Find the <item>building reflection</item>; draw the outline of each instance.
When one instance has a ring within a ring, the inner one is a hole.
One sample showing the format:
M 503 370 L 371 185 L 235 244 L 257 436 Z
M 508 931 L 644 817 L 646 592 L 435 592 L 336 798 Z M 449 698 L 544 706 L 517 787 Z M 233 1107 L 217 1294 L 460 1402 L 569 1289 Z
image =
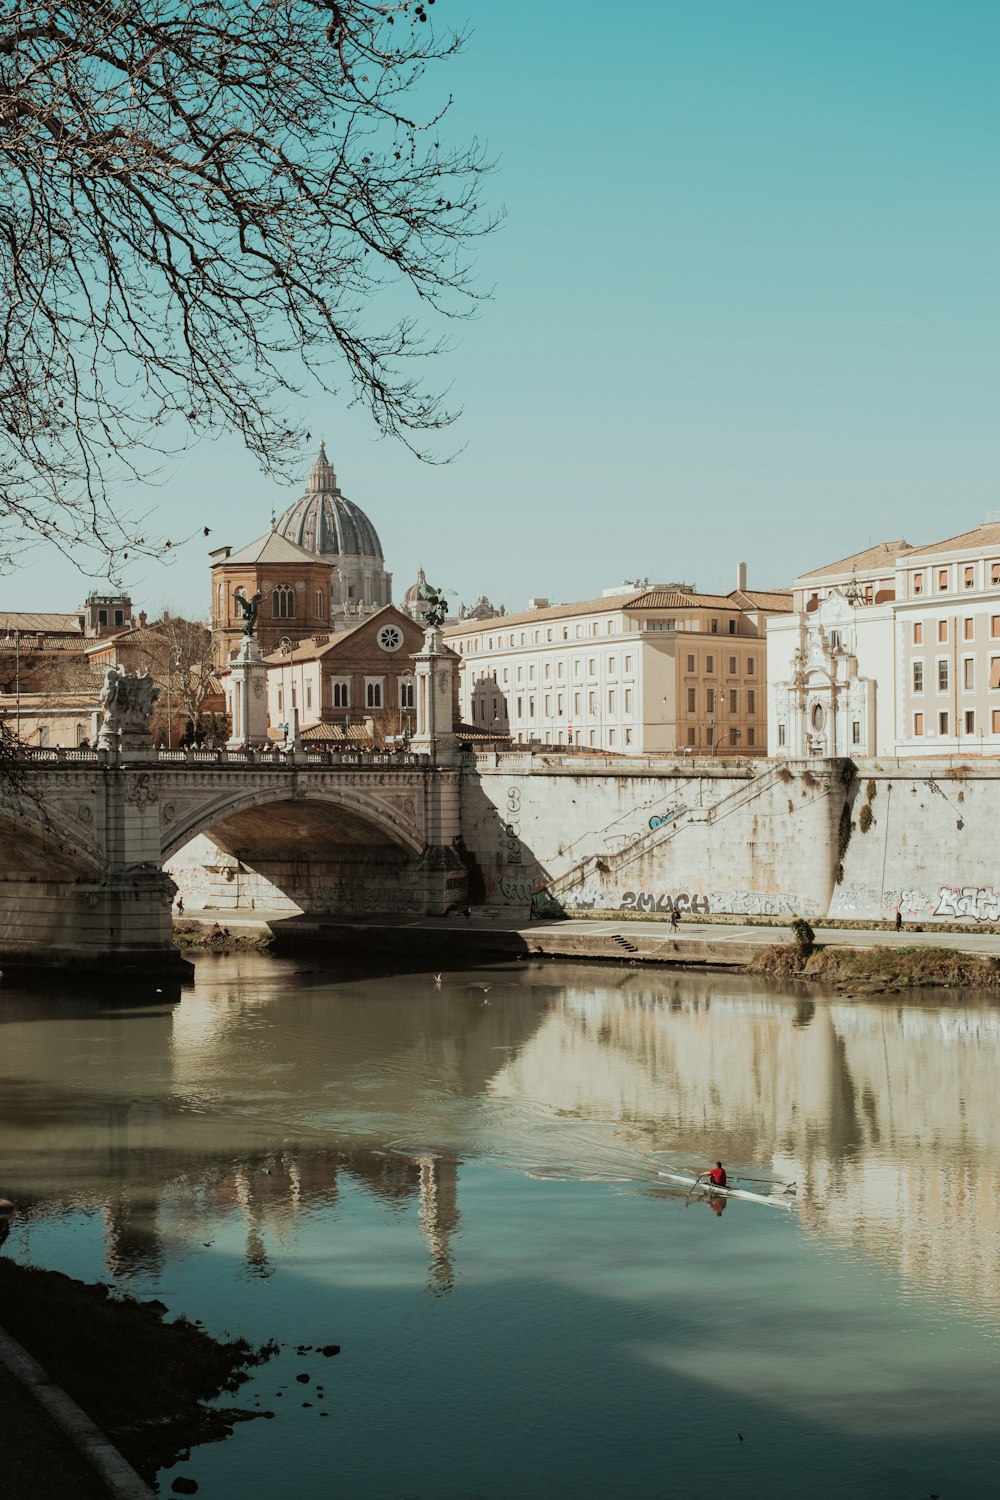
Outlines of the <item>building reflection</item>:
M 799 1213 L 805 1230 L 891 1269 L 911 1287 L 963 1299 L 981 1315 L 1000 1316 L 1000 1119 L 992 1108 L 1000 1051 L 1000 1012 L 933 994 L 907 1005 L 778 995 L 760 980 L 569 968 L 527 968 L 496 977 L 488 1006 L 458 983 L 443 993 L 424 975 L 402 984 L 371 980 L 295 989 L 258 962 L 159 1014 L 32 1017 L 14 1008 L 3 1025 L 1 1116 L 6 1162 L 0 1193 L 42 1218 L 97 1205 L 104 1221 L 107 1271 L 116 1280 L 159 1277 L 169 1259 L 213 1238 L 214 1225 L 238 1222 L 246 1273 L 266 1277 L 307 1216 L 335 1209 L 349 1188 L 405 1215 L 421 1237 L 421 1275 L 428 1290 L 439 1295 L 456 1287 L 461 1159 L 488 1152 L 528 1171 L 614 1175 L 649 1184 L 664 1153 L 681 1162 L 721 1159 L 799 1182 Z

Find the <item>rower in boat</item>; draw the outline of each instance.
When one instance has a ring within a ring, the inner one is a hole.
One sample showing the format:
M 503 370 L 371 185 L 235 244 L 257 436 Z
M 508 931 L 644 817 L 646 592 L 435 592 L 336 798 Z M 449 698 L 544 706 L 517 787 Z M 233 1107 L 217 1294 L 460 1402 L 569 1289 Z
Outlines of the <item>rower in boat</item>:
M 721 1162 L 717 1161 L 715 1165 L 707 1174 L 710 1183 L 717 1188 L 726 1188 L 727 1184 L 727 1173 Z

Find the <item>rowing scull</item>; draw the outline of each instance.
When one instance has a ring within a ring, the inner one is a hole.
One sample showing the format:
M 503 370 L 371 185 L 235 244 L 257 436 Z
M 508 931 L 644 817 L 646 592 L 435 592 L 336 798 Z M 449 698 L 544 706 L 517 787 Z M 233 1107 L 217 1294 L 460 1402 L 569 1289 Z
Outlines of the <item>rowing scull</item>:
M 760 1203 L 790 1211 L 792 1207 L 792 1201 L 786 1197 L 758 1194 L 749 1190 L 733 1186 L 720 1187 L 714 1184 L 695 1177 L 691 1174 L 683 1174 L 659 1169 L 658 1175 L 662 1178 L 684 1184 L 691 1191 L 699 1190 L 709 1196 L 720 1196 L 733 1197 Z

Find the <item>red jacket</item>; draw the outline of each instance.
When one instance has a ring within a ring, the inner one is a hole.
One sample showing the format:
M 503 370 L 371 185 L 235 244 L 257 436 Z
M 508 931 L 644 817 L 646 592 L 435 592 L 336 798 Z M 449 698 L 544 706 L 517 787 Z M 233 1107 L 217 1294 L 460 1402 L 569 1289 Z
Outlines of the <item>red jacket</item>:
M 714 1185 L 721 1187 L 727 1186 L 727 1175 L 724 1167 L 713 1167 L 709 1174 L 710 1179 Z

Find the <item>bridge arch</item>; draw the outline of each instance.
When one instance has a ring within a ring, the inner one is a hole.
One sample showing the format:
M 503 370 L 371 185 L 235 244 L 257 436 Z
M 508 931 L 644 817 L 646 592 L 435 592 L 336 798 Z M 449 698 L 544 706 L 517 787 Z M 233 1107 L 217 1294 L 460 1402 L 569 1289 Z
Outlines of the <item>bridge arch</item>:
M 99 878 L 104 864 L 103 854 L 63 822 L 57 826 L 43 808 L 29 799 L 17 807 L 0 806 L 0 880 L 37 881 L 94 880 Z
M 162 859 L 166 862 L 198 835 L 218 836 L 224 825 L 237 832 L 247 815 L 261 809 L 321 807 L 326 815 L 339 813 L 376 831 L 385 843 L 394 847 L 407 857 L 419 856 L 424 846 L 424 839 L 413 818 L 401 809 L 398 800 L 380 799 L 356 786 L 304 787 L 300 784 L 289 789 L 288 785 L 265 786 L 243 791 L 226 788 L 216 797 L 181 809 L 171 818 L 172 804 L 168 798 L 161 810 Z M 331 819 L 325 815 L 323 824 L 328 828 L 334 826 Z

